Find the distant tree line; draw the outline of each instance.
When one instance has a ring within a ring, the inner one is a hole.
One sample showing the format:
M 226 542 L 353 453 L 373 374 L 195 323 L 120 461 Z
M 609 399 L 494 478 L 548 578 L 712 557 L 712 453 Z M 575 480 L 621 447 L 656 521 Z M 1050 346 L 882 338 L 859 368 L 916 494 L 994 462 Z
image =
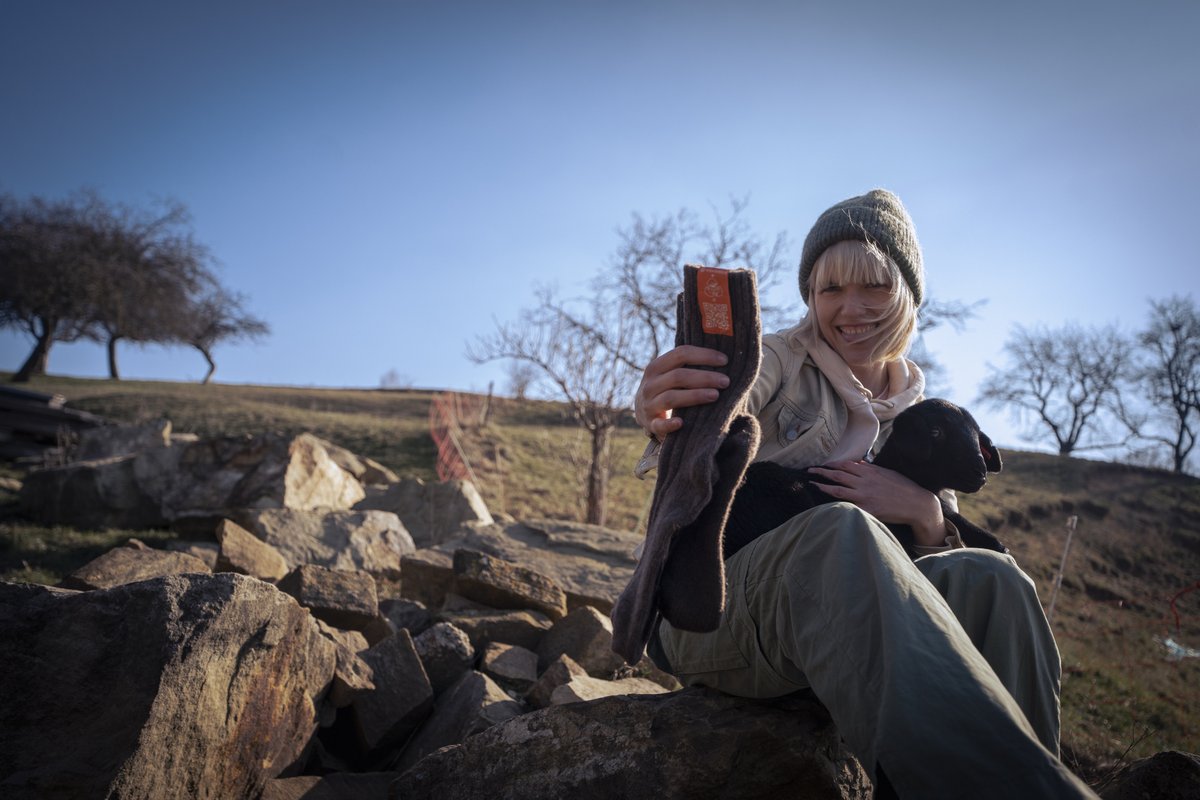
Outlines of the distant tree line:
M 979 400 L 993 407 L 1012 411 L 1015 417 L 1027 425 L 1025 437 L 1032 442 L 1052 442 L 1062 456 L 1091 451 L 1117 452 L 1127 461 L 1168 468 L 1179 474 L 1186 472 L 1200 427 L 1200 316 L 1193 298 L 1175 295 L 1163 300 L 1151 300 L 1148 320 L 1132 335 L 1123 334 L 1114 325 L 1087 328 L 1071 323 L 1058 328 L 1016 328 L 1005 344 L 1008 366 L 994 370 L 981 387 Z
M 268 335 L 268 324 L 245 311 L 245 297 L 223 286 L 214 272 L 215 262 L 208 248 L 196 241 L 190 229 L 190 215 L 183 204 L 169 200 L 147 209 L 135 209 L 106 201 L 93 191 L 82 191 L 59 201 L 34 196 L 24 200 L 0 193 L 0 326 L 23 330 L 35 340 L 31 353 L 12 378 L 19 382 L 46 373 L 52 344 L 87 339 L 106 344 L 110 378 L 119 379 L 117 343 L 187 345 L 201 353 L 209 367 L 202 382 L 207 383 L 216 369 L 213 348 L 220 343 Z

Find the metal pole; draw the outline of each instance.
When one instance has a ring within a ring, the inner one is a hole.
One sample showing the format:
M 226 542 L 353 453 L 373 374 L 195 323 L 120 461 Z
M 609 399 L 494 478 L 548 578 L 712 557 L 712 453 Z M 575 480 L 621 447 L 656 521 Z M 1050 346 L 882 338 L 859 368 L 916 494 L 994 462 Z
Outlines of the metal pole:
M 1066 525 L 1067 531 L 1067 535 L 1059 570 L 1054 582 L 1051 598 L 1047 614 L 1047 620 L 1052 622 L 1057 597 L 1064 576 L 1066 563 L 1073 537 L 1078 521 L 1078 515 L 1073 515 L 1068 518 Z

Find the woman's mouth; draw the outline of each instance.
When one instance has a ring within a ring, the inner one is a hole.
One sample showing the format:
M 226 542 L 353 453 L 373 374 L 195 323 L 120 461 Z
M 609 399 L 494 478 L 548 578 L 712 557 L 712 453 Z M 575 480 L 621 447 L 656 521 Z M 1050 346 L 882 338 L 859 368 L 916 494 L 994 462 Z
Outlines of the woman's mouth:
M 837 329 L 844 339 L 850 342 L 858 341 L 874 333 L 878 326 L 877 322 L 874 324 L 852 325 L 838 326 Z

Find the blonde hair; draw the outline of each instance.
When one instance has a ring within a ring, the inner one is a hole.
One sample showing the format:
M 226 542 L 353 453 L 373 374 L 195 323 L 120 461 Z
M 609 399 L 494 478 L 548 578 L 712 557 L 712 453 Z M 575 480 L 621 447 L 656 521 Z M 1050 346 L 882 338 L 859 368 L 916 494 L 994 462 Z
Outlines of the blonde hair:
M 898 265 L 875 245 L 858 240 L 846 240 L 835 243 L 823 251 L 815 261 L 809 283 L 809 296 L 805 298 L 810 310 L 797 329 L 807 329 L 816 326 L 814 306 L 822 288 L 832 285 L 859 284 L 881 284 L 888 287 L 888 300 L 873 310 L 875 314 L 869 321 L 881 325 L 881 335 L 871 355 L 873 361 L 893 361 L 903 356 L 912 343 L 917 327 L 917 309 L 911 290 L 901 274 Z

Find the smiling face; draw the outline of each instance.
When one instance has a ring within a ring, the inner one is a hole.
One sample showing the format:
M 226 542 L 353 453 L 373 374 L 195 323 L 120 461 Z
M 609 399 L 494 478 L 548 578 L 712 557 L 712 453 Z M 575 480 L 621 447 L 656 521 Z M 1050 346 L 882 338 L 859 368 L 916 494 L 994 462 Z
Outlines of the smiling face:
M 898 268 L 877 250 L 859 241 L 844 241 L 831 246 L 816 261 L 810 283 L 809 307 L 820 334 L 852 369 L 868 367 L 898 358 L 907 349 L 916 327 L 916 311 L 910 291 L 900 278 Z
M 814 300 L 818 326 L 821 335 L 852 368 L 869 365 L 878 360 L 876 353 L 881 336 L 881 312 L 889 300 L 891 289 L 885 284 L 852 282 L 843 284 L 827 282 L 816 286 Z

